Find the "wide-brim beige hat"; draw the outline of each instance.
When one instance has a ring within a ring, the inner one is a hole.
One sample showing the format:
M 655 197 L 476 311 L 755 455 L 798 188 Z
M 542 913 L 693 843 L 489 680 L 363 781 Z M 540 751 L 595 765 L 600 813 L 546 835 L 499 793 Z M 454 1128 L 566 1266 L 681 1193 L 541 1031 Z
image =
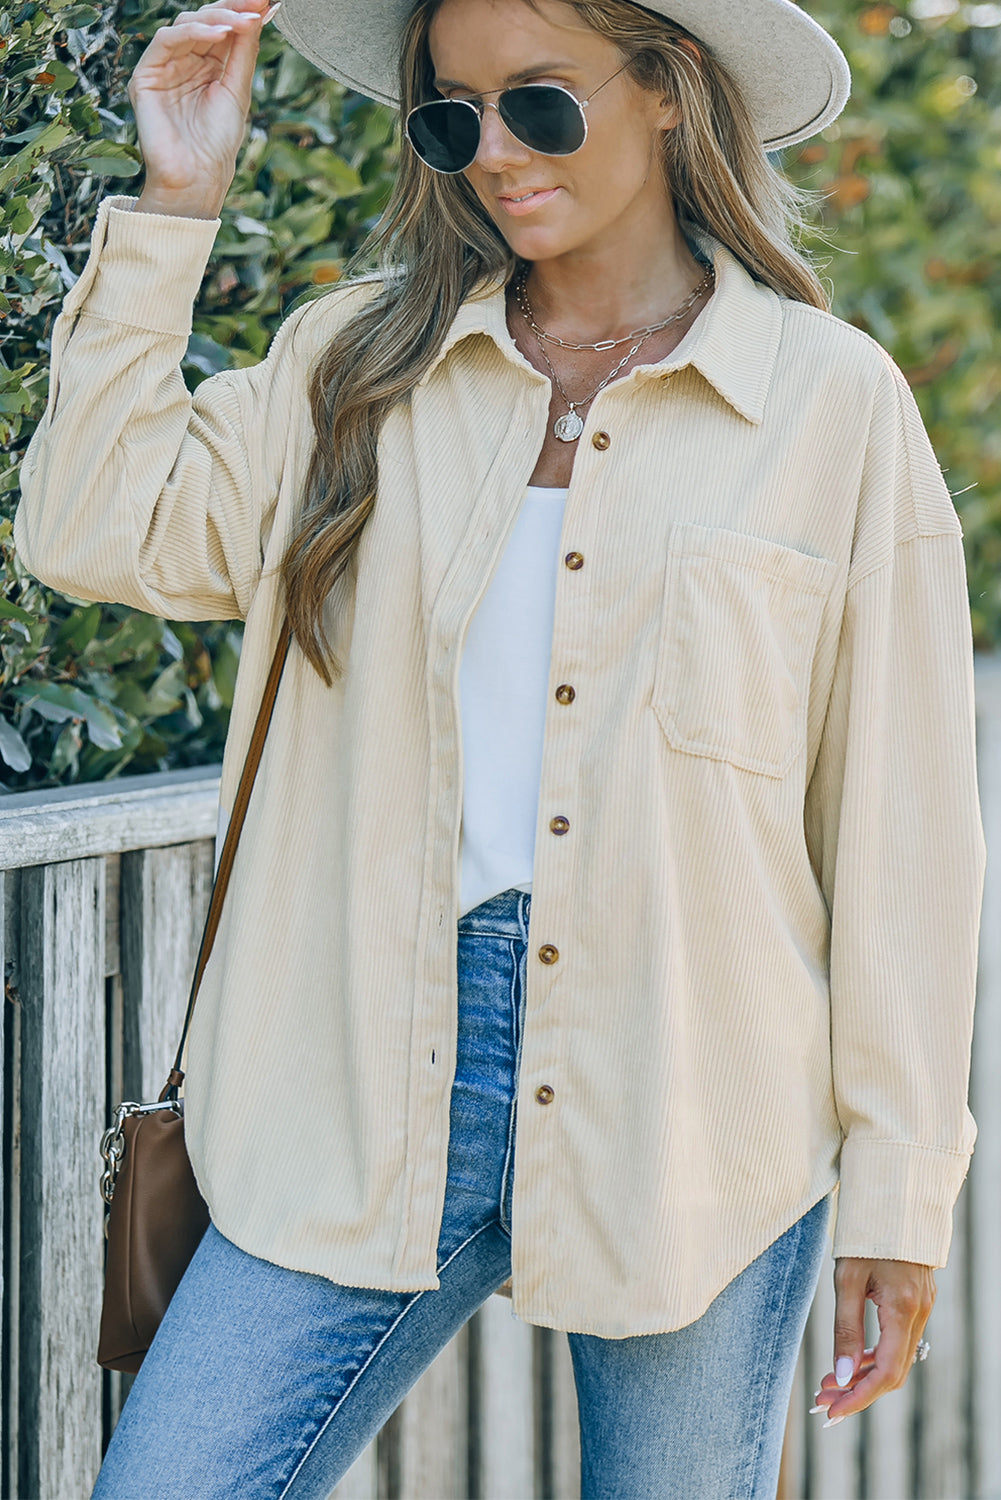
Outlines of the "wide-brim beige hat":
M 850 72 L 843 53 L 830 35 L 791 0 L 646 0 L 644 7 L 675 21 L 706 45 L 739 85 L 765 148 L 773 151 L 806 139 L 832 122 L 842 110 L 850 91 Z M 398 104 L 398 56 L 403 29 L 414 0 L 283 0 L 275 24 L 294 47 L 321 70 L 356 91 L 387 104 Z

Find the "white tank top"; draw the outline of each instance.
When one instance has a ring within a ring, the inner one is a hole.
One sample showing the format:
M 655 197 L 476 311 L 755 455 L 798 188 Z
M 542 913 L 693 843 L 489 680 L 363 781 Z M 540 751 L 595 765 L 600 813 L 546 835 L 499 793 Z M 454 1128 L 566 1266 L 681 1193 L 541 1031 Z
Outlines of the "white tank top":
M 463 805 L 461 839 L 460 915 L 508 887 L 531 890 L 536 823 L 560 546 L 566 489 L 530 487 L 489 587 L 469 624 L 460 667 L 461 724 L 463 755 Z

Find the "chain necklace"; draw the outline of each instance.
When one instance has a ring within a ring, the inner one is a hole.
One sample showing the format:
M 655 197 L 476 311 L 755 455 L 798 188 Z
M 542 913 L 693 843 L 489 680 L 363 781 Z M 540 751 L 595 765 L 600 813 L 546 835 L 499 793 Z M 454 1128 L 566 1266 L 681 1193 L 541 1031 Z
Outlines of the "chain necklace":
M 549 370 L 557 390 L 568 407 L 568 411 L 556 420 L 553 430 L 556 437 L 563 442 L 576 442 L 585 427 L 577 408 L 587 406 L 601 390 L 605 388 L 654 334 L 685 316 L 704 292 L 712 287 L 715 273 L 710 267 L 700 283 L 677 309 L 663 321 L 632 332 L 616 340 L 607 340 L 592 344 L 575 344 L 566 342 L 543 330 L 536 324 L 527 293 L 527 267 L 515 284 L 515 295 L 520 309 L 538 344 L 540 353 Z M 562 385 L 544 347 L 544 339 L 569 350 L 603 351 L 634 340 L 629 350 L 604 379 L 586 396 L 577 400 L 571 400 Z
M 605 340 L 594 343 L 570 343 L 542 329 L 536 324 L 527 295 L 527 279 L 529 268 L 524 267 L 515 285 L 515 294 L 521 311 L 536 337 L 572 351 L 605 351 L 639 337 L 649 336 L 682 319 L 703 293 L 712 287 L 714 280 L 714 271 L 711 266 L 707 268 L 703 279 L 676 310 L 662 321 L 633 331 L 615 340 Z

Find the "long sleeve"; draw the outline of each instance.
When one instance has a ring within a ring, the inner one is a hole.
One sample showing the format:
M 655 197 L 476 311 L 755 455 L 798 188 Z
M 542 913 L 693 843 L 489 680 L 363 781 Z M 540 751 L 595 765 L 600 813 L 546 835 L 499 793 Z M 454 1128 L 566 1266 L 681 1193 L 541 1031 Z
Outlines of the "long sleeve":
M 15 521 L 15 543 L 26 566 L 45 582 L 78 597 L 118 602 L 175 619 L 245 617 L 258 585 L 280 489 L 291 482 L 288 458 L 293 433 L 309 432 L 305 366 L 291 339 L 304 314 L 285 322 L 266 360 L 251 369 L 223 373 L 202 383 L 192 398 L 179 371 L 190 331 L 192 307 L 218 223 L 138 214 L 121 205 L 132 200 L 106 200 L 100 207 L 89 260 L 54 327 L 50 394 L 47 412 L 34 436 L 22 467 L 22 499 Z
M 945 1264 L 951 1233 L 951 1211 L 967 1169 L 976 1131 L 966 1103 L 984 854 L 976 784 L 972 649 L 960 527 L 909 390 L 897 372 L 890 370 L 875 402 L 832 695 L 806 810 L 807 837 L 831 915 L 831 1029 L 834 1094 L 844 1135 L 835 1253 Z

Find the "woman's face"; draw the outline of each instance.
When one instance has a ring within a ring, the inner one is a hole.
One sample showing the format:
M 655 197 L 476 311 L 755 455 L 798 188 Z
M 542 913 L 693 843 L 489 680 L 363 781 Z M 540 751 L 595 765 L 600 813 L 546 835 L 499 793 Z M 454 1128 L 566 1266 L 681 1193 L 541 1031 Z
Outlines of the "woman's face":
M 557 83 L 584 101 L 610 78 L 586 110 L 588 137 L 579 151 L 567 157 L 547 156 L 532 151 L 508 132 L 495 109 L 484 110 L 478 154 L 464 175 L 516 256 L 537 262 L 564 256 L 614 256 L 646 239 L 643 230 L 658 232 L 673 213 L 658 153 L 662 131 L 674 124 L 674 110 L 652 92 L 640 88 L 625 72 L 612 79 L 625 60 L 614 43 L 587 27 L 562 0 L 537 0 L 537 9 L 520 0 L 444 0 L 431 22 L 429 40 L 438 91 L 447 98 L 482 95 L 495 104 L 498 90 L 518 83 Z

